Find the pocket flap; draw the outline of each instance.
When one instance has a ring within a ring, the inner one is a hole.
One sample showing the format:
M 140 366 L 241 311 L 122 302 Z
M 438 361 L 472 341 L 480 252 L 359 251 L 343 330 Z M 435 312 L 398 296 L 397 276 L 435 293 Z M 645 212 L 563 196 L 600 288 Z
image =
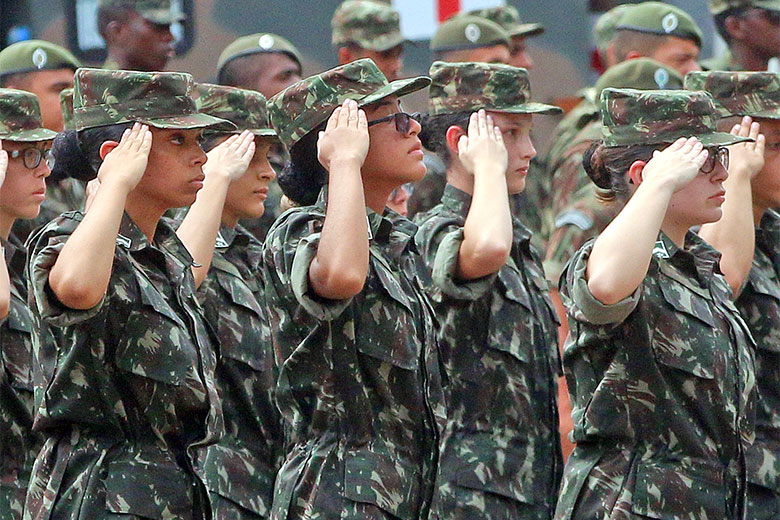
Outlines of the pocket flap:
M 664 336 L 660 330 L 656 330 L 653 336 L 652 344 L 654 353 L 658 362 L 664 365 L 687 372 L 704 379 L 714 379 L 714 373 L 712 368 L 713 360 L 713 353 L 706 349 L 712 345 L 700 346 L 696 340 L 675 340 Z
M 7 317 L 7 326 L 11 329 L 20 332 L 32 335 L 33 327 L 32 315 L 29 309 L 20 302 L 12 300 Z
M 504 289 L 505 296 L 509 299 L 518 303 L 525 307 L 527 310 L 532 311 L 532 306 L 529 293 L 527 289 L 524 285 L 521 276 L 514 270 L 506 266 L 498 271 L 498 278 Z
M 218 444 L 208 447 L 203 466 L 203 470 L 206 486 L 209 490 L 218 494 L 263 517 L 267 517 L 273 498 L 274 482 L 277 470 L 269 465 L 267 461 L 259 459 L 249 454 L 247 450 L 242 451 Z
M 372 504 L 389 513 L 403 520 L 417 520 L 417 515 L 420 496 L 420 476 L 415 470 L 415 465 L 401 460 L 395 460 L 387 456 L 367 451 L 347 453 L 345 460 L 344 496 L 350 500 Z
M 717 324 L 710 308 L 709 300 L 698 292 L 691 290 L 690 284 L 669 284 L 662 281 L 658 284 L 665 300 L 678 311 L 686 314 L 704 322 L 712 327 L 716 327 Z
M 140 290 L 141 300 L 143 304 L 152 307 L 157 312 L 165 316 L 178 323 L 181 323 L 181 320 L 166 301 L 163 296 L 147 283 L 141 283 L 139 288 Z
M 106 507 L 109 512 L 133 515 L 156 520 L 191 519 L 193 515 L 193 507 L 191 478 L 178 466 L 171 464 L 160 464 L 123 460 L 110 463 L 105 483 L 106 495 Z
M 250 290 L 241 280 L 222 271 L 216 271 L 216 275 L 219 285 L 230 295 L 231 301 L 235 304 L 248 309 L 259 317 L 262 317 L 262 310 L 258 302 L 256 297 Z

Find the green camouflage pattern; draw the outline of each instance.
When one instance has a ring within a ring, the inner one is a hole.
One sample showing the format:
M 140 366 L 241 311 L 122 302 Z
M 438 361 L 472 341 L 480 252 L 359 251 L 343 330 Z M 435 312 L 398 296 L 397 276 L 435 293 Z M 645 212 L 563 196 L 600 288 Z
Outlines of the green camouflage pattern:
M 554 106 L 531 101 L 531 88 L 528 72 L 524 69 L 501 64 L 469 62 L 463 63 L 452 63 L 437 61 L 432 64 L 429 73 L 432 81 L 429 92 L 429 113 L 434 116 L 444 114 L 476 111 L 480 109 L 496 112 L 532 114 L 557 114 L 562 112 L 560 108 Z
M 47 70 L 70 69 L 74 71 L 82 66 L 79 61 L 70 51 L 56 44 L 43 40 L 27 40 L 9 45 L 0 52 L 0 77 L 5 77 L 15 74 Z
M 494 7 L 471 10 L 466 13 L 471 16 L 476 16 L 488 19 L 496 23 L 502 27 L 513 37 L 526 37 L 535 36 L 543 33 L 545 29 L 540 23 L 524 23 L 521 19 L 519 12 L 514 6 L 508 5 L 502 5 Z
M 27 303 L 27 292 L 25 276 L 26 252 L 19 241 L 12 234 L 8 241 L 2 240 L 11 286 L 11 297 L 8 315 L 0 326 L 0 429 L 4 433 L 0 446 L 0 509 L 3 517 L 12 520 L 21 520 L 32 467 L 43 441 L 42 434 L 32 431 L 34 406 L 33 397 L 33 375 L 32 343 L 33 325 L 32 315 Z
M 746 486 L 744 454 L 754 440 L 756 391 L 754 347 L 748 328 L 731 300 L 731 290 L 719 270 L 720 254 L 691 232 L 685 238 L 685 249 L 679 249 L 667 236 L 660 232 L 645 279 L 633 295 L 613 305 L 603 305 L 589 292 L 585 269 L 594 242 L 588 242 L 574 255 L 561 280 L 560 293 L 568 314 L 570 336 L 564 347 L 564 368 L 572 403 L 573 439 L 577 444 L 566 465 L 556 516 L 556 520 L 652 518 L 710 520 L 743 518 L 739 505 Z
M 634 4 L 622 4 L 614 7 L 602 14 L 597 20 L 593 27 L 593 38 L 596 45 L 600 52 L 606 52 L 616 33 L 622 14 Z
M 780 340 L 780 274 L 780 212 L 770 210 L 765 213 L 756 232 L 756 245 L 755 254 L 748 280 L 736 302 L 737 307 L 747 323 L 756 342 L 756 375 L 758 392 L 756 426 L 756 441 L 747 451 L 746 455 L 748 480 L 750 484 L 746 518 L 765 519 L 776 518 L 780 511 L 780 389 Z M 774 500 L 760 500 L 761 495 L 773 496 Z
M 212 495 L 213 520 L 253 519 L 269 518 L 273 497 L 274 480 L 284 456 L 284 442 L 281 418 L 273 402 L 276 373 L 268 319 L 263 307 L 264 289 L 260 271 L 262 259 L 262 245 L 241 227 L 233 228 L 221 226 L 209 274 L 198 290 L 198 299 L 204 308 L 206 320 L 216 332 L 220 345 L 216 369 L 216 382 L 222 401 L 226 434 L 218 444 L 206 448 L 202 464 L 205 482 Z
M 689 90 L 699 90 L 708 92 L 712 97 L 721 117 L 742 116 L 750 116 L 755 118 L 780 119 L 780 75 L 769 72 L 746 72 L 709 71 L 705 72 L 689 72 L 685 78 L 685 88 Z
M 389 83 L 386 78 L 371 59 L 360 59 L 299 81 L 272 97 L 268 102 L 268 109 L 270 121 L 279 138 L 288 150 L 305 135 L 326 121 L 334 110 L 348 99 L 356 100 L 361 107 L 370 104 L 392 95 L 401 96 L 426 88 L 430 83 L 430 79 L 426 77 L 418 77 L 399 80 Z
M 459 280 L 456 273 L 464 226 L 472 197 L 448 184 L 439 205 L 417 217 L 420 227 L 414 238 L 433 277 L 428 292 L 439 321 L 439 349 L 447 377 L 448 428 L 442 444 L 439 516 L 448 519 L 552 519 L 563 466 L 558 430 L 557 382 L 561 369 L 558 347 L 558 321 L 538 254 L 531 244 L 531 233 L 517 218 L 513 219 L 513 248 L 506 265 L 493 275 L 469 281 Z
M 719 14 L 731 9 L 744 8 L 758 8 L 776 11 L 780 11 L 780 0 L 709 0 L 709 6 L 711 14 Z
M 92 309 L 76 310 L 62 306 L 48 287 L 48 275 L 63 247 L 84 216 L 78 212 L 64 214 L 31 237 L 28 270 L 35 335 L 33 341 L 36 416 L 34 425 L 47 436 L 35 463 L 24 511 L 28 520 L 60 519 L 87 520 L 119 517 L 165 519 L 208 518 L 208 500 L 205 487 L 193 468 L 197 465 L 198 450 L 217 441 L 224 431 L 222 410 L 214 379 L 215 363 L 214 342 L 196 299 L 191 269 L 192 258 L 167 221 L 158 222 L 153 245 L 125 213 L 119 230 L 111 276 L 106 296 Z M 40 339 L 50 334 L 56 338 L 50 344 Z
M 367 210 L 370 234 L 368 275 L 361 293 L 347 300 L 324 300 L 309 289 L 308 268 L 316 254 L 326 213 L 327 188 L 323 189 L 315 205 L 290 209 L 273 224 L 264 246 L 263 267 L 265 298 L 279 373 L 275 400 L 285 422 L 287 454 L 276 481 L 271 519 L 333 518 L 427 520 L 438 477 L 438 445 L 447 420 L 436 344 L 433 312 L 423 290 L 425 268 L 412 240 L 417 227 L 396 213 L 388 212 L 383 216 Z
M 331 21 L 332 37 L 331 41 L 334 46 L 340 46 L 351 43 L 368 50 L 382 52 L 402 44 L 405 40 L 400 29 L 400 16 L 398 11 L 388 4 L 371 0 L 346 0 L 340 4 L 334 13 Z
M 75 130 L 74 117 L 74 92 L 73 88 L 68 88 L 60 92 L 60 102 L 64 125 L 64 130 Z
M 634 5 L 621 13 L 616 30 L 627 30 L 664 36 L 673 36 L 694 41 L 701 48 L 703 35 L 701 29 L 690 15 L 678 7 L 667 3 L 655 1 L 645 1 Z
M 190 74 L 174 72 L 146 72 L 81 68 L 76 71 L 74 86 L 74 123 L 77 130 L 137 121 L 159 128 L 179 128 L 183 129 L 232 126 L 230 123 L 206 114 L 198 114 L 195 102 L 192 97 L 195 84 Z
M 254 54 L 273 52 L 282 53 L 287 55 L 291 58 L 301 67 L 302 62 L 301 55 L 297 48 L 288 40 L 276 34 L 270 33 L 257 33 L 238 38 L 224 49 L 219 57 L 217 67 L 217 76 L 220 77 L 225 66 L 234 59 Z
M 430 41 L 430 51 L 435 52 L 442 52 L 469 49 L 499 45 L 510 45 L 510 36 L 501 25 L 482 17 L 463 14 L 452 17 L 441 24 Z
M 125 8 L 134 10 L 145 19 L 153 23 L 160 25 L 169 25 L 176 22 L 180 22 L 186 19 L 184 13 L 179 10 L 178 4 L 170 0 L 98 0 L 98 8 L 104 7 L 111 8 Z
M 233 124 L 235 128 L 228 130 L 232 133 L 240 133 L 245 130 L 251 131 L 257 137 L 276 137 L 276 132 L 270 127 L 266 105 L 267 101 L 263 95 L 256 91 L 212 84 L 198 83 L 195 89 L 197 111 L 206 114 L 228 121 Z M 214 128 L 213 131 L 219 131 L 219 128 Z
M 36 142 L 52 140 L 57 133 L 43 127 L 38 99 L 34 94 L 24 91 L 13 89 L 0 88 L 0 140 L 27 142 Z
M 605 88 L 602 93 L 601 100 L 602 136 L 604 144 L 609 147 L 623 146 L 634 144 L 654 144 L 671 143 L 682 137 L 695 137 L 706 146 L 725 146 L 749 140 L 723 132 L 718 132 L 716 128 L 718 113 L 711 96 L 707 92 L 676 90 L 647 90 Z

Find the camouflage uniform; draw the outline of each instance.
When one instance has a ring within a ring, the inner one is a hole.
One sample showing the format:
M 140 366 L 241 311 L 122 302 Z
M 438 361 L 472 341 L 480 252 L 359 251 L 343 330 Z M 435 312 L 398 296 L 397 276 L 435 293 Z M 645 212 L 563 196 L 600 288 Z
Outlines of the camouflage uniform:
M 427 518 L 437 480 L 439 435 L 446 421 L 433 324 L 433 314 L 418 277 L 426 272 L 412 240 L 417 226 L 390 210 L 383 216 L 367 210 L 367 222 L 370 232 L 369 269 L 362 293 L 346 300 L 324 300 L 309 289 L 308 270 L 317 250 L 326 211 L 327 191 L 325 187 L 314 206 L 294 208 L 284 213 L 271 228 L 263 250 L 266 300 L 279 373 L 276 401 L 285 422 L 287 454 L 276 481 L 271 519 L 391 519 L 414 520 Z M 362 104 L 426 87 L 430 80 L 417 78 L 388 83 L 371 60 L 360 60 L 304 80 L 268 101 L 271 122 L 287 148 L 326 119 L 335 107 L 350 97 Z
M 380 52 L 385 51 L 407 42 L 400 30 L 400 13 L 390 5 L 372 0 L 346 0 L 340 4 L 335 12 L 331 21 L 332 35 L 331 42 L 334 47 L 338 47 L 348 44 L 353 44 L 368 50 Z
M 745 454 L 754 438 L 755 398 L 754 345 L 749 330 L 731 301 L 731 290 L 719 270 L 720 254 L 691 232 L 687 233 L 683 250 L 660 231 L 645 278 L 633 294 L 612 306 L 599 302 L 590 292 L 585 270 L 594 242 L 582 246 L 567 267 L 559 289 L 569 318 L 570 336 L 564 348 L 564 366 L 572 400 L 575 449 L 567 462 L 556 519 L 592 519 L 687 518 L 701 520 L 744 518 Z M 726 146 L 744 139 L 715 131 L 717 113 L 710 96 L 703 92 L 606 89 L 602 96 L 603 141 L 606 146 L 629 146 L 635 143 L 664 145 L 683 135 L 694 135 L 708 146 Z
M 224 430 L 221 407 L 214 380 L 215 355 L 210 334 L 195 296 L 191 267 L 193 260 L 168 223 L 161 219 L 151 243 L 126 213 L 121 222 L 108 290 L 102 300 L 91 309 L 78 310 L 62 306 L 47 283 L 49 274 L 65 244 L 84 216 L 76 211 L 60 217 L 31 237 L 28 270 L 34 325 L 35 428 L 45 434 L 45 443 L 36 460 L 27 497 L 25 517 L 31 520 L 141 518 L 201 520 L 209 517 L 209 504 L 204 485 L 193 468 L 198 449 L 215 442 Z M 161 128 L 197 128 L 226 122 L 197 112 L 190 96 L 193 83 L 191 75 L 176 73 L 143 73 L 81 69 L 76 74 L 75 99 L 75 127 L 84 129 L 137 119 Z M 49 331 L 57 338 L 56 346 L 40 341 Z M 155 99 L 154 103 L 136 103 L 140 99 Z M 129 105 L 136 107 L 130 114 L 125 108 Z

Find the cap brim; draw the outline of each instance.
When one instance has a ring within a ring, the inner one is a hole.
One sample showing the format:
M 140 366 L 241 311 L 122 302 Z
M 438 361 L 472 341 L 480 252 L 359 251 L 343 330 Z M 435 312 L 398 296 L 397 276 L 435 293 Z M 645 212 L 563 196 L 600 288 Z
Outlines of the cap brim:
M 197 113 L 193 114 L 161 118 L 137 119 L 141 122 L 160 129 L 184 129 L 207 128 L 218 128 L 225 131 L 231 131 L 236 129 L 236 125 L 229 121 L 211 116 L 207 114 Z
M 43 128 L 37 128 L 35 129 L 18 131 L 12 132 L 6 135 L 0 135 L 0 140 L 4 141 L 25 142 L 38 142 L 52 140 L 56 137 L 57 133 L 51 130 Z
M 510 36 L 515 37 L 521 36 L 525 37 L 536 36 L 541 34 L 545 32 L 545 27 L 538 23 L 523 23 L 525 24 L 520 24 L 511 30 L 509 32 Z
M 371 51 L 378 52 L 384 52 L 407 42 L 408 40 L 400 34 L 398 34 L 389 38 L 380 40 L 375 43 L 367 42 L 369 41 L 356 42 L 359 46 Z
M 745 114 L 755 119 L 757 118 L 764 119 L 769 119 L 776 120 L 780 119 L 780 107 L 775 109 L 771 109 L 749 114 Z
M 419 77 L 403 79 L 392 82 L 362 99 L 358 100 L 359 106 L 364 106 L 378 101 L 393 95 L 401 97 L 426 88 L 431 84 L 431 79 L 426 76 L 419 76 Z
M 159 25 L 170 25 L 177 22 L 181 22 L 186 19 L 186 15 L 181 12 L 174 12 L 169 10 L 159 9 L 140 13 L 141 17 L 150 22 Z
M 513 107 L 498 109 L 493 109 L 488 107 L 484 108 L 488 111 L 504 113 L 531 114 L 552 115 L 563 113 L 563 111 L 560 107 L 534 102 L 529 102 Z
M 743 142 L 751 142 L 755 141 L 754 139 L 747 137 L 736 136 L 729 133 L 721 132 L 714 132 L 714 133 L 702 135 L 694 135 L 704 147 L 721 146 L 727 146 Z

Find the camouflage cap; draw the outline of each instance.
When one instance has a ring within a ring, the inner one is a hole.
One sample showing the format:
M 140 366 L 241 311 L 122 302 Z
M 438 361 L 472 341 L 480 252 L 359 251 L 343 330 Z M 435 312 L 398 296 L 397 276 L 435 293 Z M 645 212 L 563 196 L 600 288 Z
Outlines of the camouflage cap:
M 599 79 L 595 85 L 595 99 L 599 100 L 603 90 L 608 87 L 617 88 L 628 88 L 640 90 L 683 90 L 683 78 L 677 71 L 649 58 L 641 57 L 628 60 L 610 67 Z
M 702 44 L 702 31 L 690 15 L 678 7 L 661 2 L 649 1 L 634 5 L 622 12 L 616 30 L 629 30 L 651 34 L 675 36 L 681 38 L 693 40 L 700 48 Z
M 605 146 L 612 147 L 639 144 L 658 144 L 671 143 L 682 137 L 696 137 L 706 146 L 724 146 L 752 140 L 717 131 L 716 126 L 718 115 L 711 96 L 707 92 L 679 90 L 646 90 L 606 88 L 601 95 L 602 135 Z
M 499 24 L 485 18 L 467 15 L 458 15 L 452 17 L 440 25 L 430 42 L 430 50 L 435 52 L 440 51 L 452 51 L 494 46 L 502 44 L 510 46 L 509 35 Z
M 286 39 L 278 35 L 271 33 L 257 33 L 238 38 L 224 49 L 219 57 L 217 67 L 217 74 L 220 78 L 224 68 L 232 60 L 242 57 L 255 54 L 268 53 L 279 53 L 287 55 L 297 63 L 300 68 L 302 64 L 301 55 L 294 45 Z
M 178 128 L 182 129 L 201 128 L 231 124 L 223 120 L 206 114 L 198 113 L 192 94 L 194 82 L 190 74 L 174 72 L 146 72 L 81 68 L 76 71 L 74 90 L 74 116 L 75 128 L 80 131 L 89 128 L 138 121 L 157 128 Z
M 769 72 L 745 72 L 708 71 L 688 73 L 685 78 L 685 89 L 706 91 L 712 96 L 721 118 L 735 116 L 747 116 L 770 119 L 780 119 L 780 75 Z
M 775 11 L 780 11 L 780 0 L 709 0 L 709 4 L 710 12 L 714 15 L 733 9 L 748 8 L 757 8 Z
M 332 35 L 332 44 L 336 46 L 351 43 L 368 50 L 381 52 L 397 46 L 406 41 L 400 30 L 400 16 L 397 10 L 388 4 L 371 0 L 345 0 L 336 10 L 331 21 Z
M 256 91 L 225 86 L 201 83 L 196 85 L 196 105 L 199 112 L 223 119 L 232 123 L 235 127 L 226 130 L 232 133 L 239 133 L 245 130 L 250 130 L 255 136 L 264 137 L 276 137 L 276 132 L 270 127 L 266 105 L 267 101 L 263 95 Z M 222 131 L 217 126 L 213 131 Z
M 386 78 L 371 59 L 360 59 L 299 81 L 272 97 L 268 102 L 268 109 L 271 125 L 277 132 L 279 138 L 288 149 L 304 136 L 316 128 L 330 117 L 331 113 L 347 99 L 353 99 L 363 106 L 379 101 L 391 95 L 402 96 L 427 87 L 430 83 L 430 79 L 426 77 L 409 78 L 388 83 Z
M 543 33 L 545 29 L 540 23 L 523 23 L 521 19 L 518 11 L 514 6 L 508 5 L 501 5 L 501 6 L 472 10 L 467 12 L 468 15 L 486 18 L 498 24 L 508 32 L 511 37 L 522 36 L 528 37 L 538 35 Z
M 71 130 L 75 129 L 74 114 L 74 88 L 68 88 L 60 91 L 60 102 L 64 125 L 64 130 Z
M 593 36 L 595 44 L 600 51 L 605 52 L 614 38 L 621 17 L 626 10 L 630 8 L 634 4 L 621 4 L 607 11 L 600 16 L 594 25 L 593 30 Z
M 435 115 L 474 111 L 483 109 L 495 112 L 532 114 L 554 114 L 562 112 L 559 107 L 529 101 L 532 94 L 527 70 L 502 64 L 469 62 L 461 63 L 448 63 L 437 61 L 430 68 L 431 83 L 429 102 L 430 114 Z
M 38 100 L 34 94 L 24 91 L 13 89 L 0 88 L 0 140 L 27 142 L 34 142 L 52 140 L 56 136 L 56 132 L 44 128 Z
M 109 8 L 126 8 L 134 10 L 143 18 L 153 23 L 161 25 L 169 25 L 173 23 L 183 21 L 187 17 L 178 9 L 178 4 L 174 4 L 171 0 L 98 0 L 98 8 L 106 7 Z
M 46 70 L 70 69 L 74 71 L 81 66 L 77 58 L 65 48 L 50 42 L 42 40 L 29 40 L 15 43 L 7 47 L 0 52 L 0 78 L 15 74 Z

